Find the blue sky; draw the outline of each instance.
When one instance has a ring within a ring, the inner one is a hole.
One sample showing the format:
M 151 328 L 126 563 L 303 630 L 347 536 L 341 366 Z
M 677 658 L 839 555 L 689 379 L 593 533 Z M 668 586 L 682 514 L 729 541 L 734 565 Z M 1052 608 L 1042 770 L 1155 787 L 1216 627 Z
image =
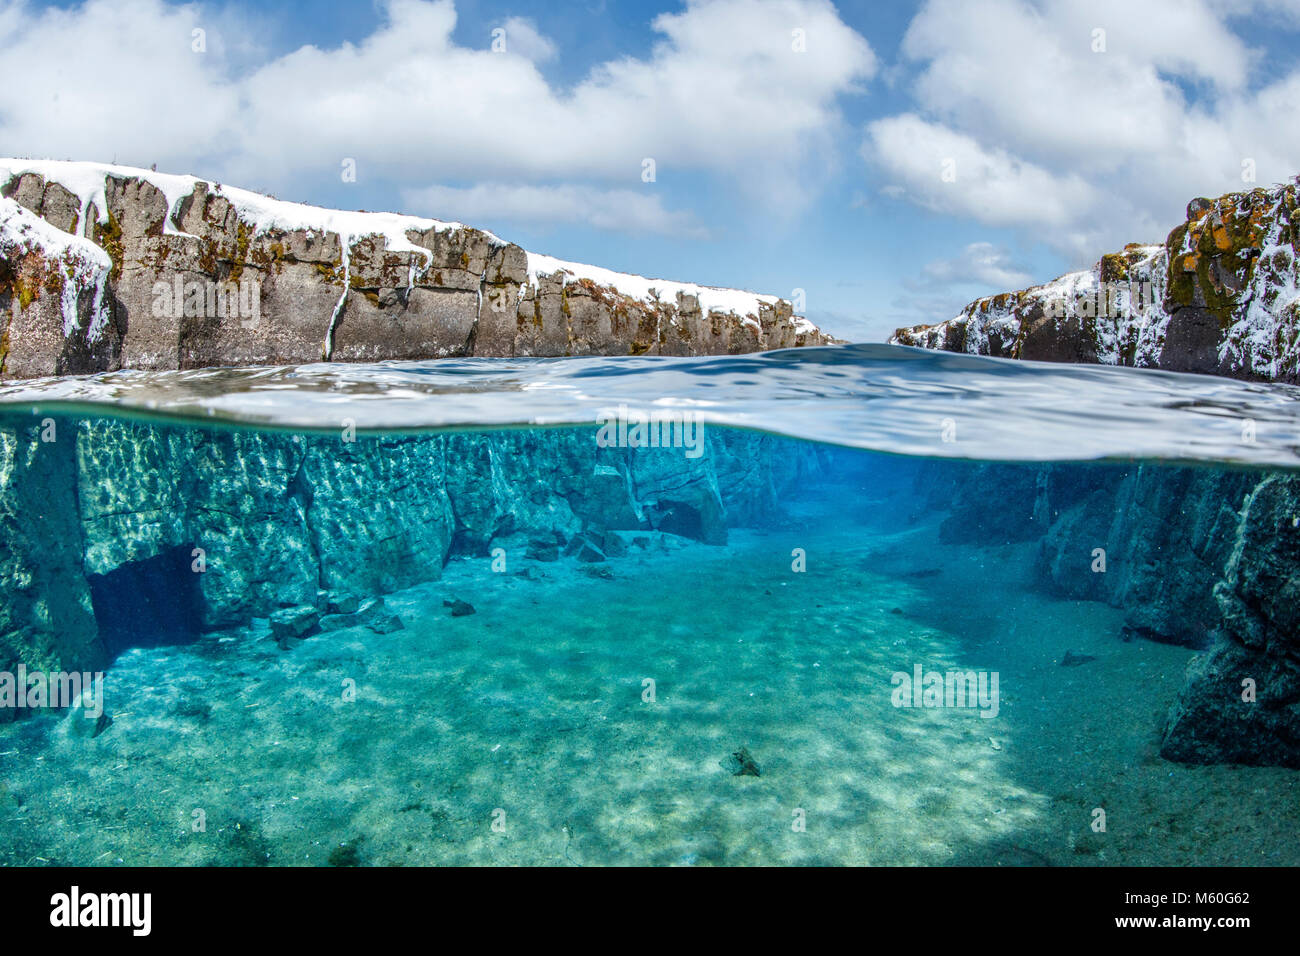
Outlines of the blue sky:
M 473 223 L 536 251 L 632 272 L 785 295 L 804 289 L 808 317 L 846 339 L 881 340 L 900 324 L 942 320 L 979 295 L 1044 281 L 1131 241 L 1162 241 L 1188 200 L 1300 174 L 1300 0 L 1021 0 L 831 3 L 826 0 L 743 0 L 539 2 L 535 0 L 387 0 L 381 3 L 173 4 L 155 0 L 45 4 L 0 2 L 0 152 L 8 155 L 105 160 L 203 176 L 326 206 L 397 210 Z M 356 160 L 357 182 L 342 181 L 342 160 Z M 655 160 L 655 181 L 643 181 L 643 159 Z M 491 50 L 496 29 L 504 30 L 505 51 Z

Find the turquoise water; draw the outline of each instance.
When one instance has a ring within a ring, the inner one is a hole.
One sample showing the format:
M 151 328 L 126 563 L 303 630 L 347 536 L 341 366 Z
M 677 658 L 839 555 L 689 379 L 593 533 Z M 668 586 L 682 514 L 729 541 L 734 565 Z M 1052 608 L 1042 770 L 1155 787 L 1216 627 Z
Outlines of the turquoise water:
M 1294 390 L 1190 376 L 947 357 L 880 346 L 707 359 L 512 361 L 111 375 L 0 388 L 0 671 L 103 672 L 103 696 L 74 708 L 8 708 L 0 725 L 0 861 L 7 865 L 189 865 L 1296 864 L 1300 803 L 1286 706 L 1256 711 L 1235 699 L 1238 673 L 1254 674 L 1265 702 L 1285 700 L 1291 601 L 1300 560 L 1291 520 L 1300 499 Z M 662 448 L 627 440 L 656 411 L 664 424 Z

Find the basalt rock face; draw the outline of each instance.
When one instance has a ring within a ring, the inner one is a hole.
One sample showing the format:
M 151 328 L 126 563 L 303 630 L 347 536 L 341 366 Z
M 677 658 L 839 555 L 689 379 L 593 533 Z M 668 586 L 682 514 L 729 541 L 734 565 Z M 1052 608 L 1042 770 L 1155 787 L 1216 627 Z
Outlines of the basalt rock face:
M 1061 597 L 1104 601 L 1127 612 L 1122 639 L 1151 639 L 1206 650 L 1190 664 L 1186 682 L 1169 715 L 1160 752 L 1169 759 L 1195 763 L 1229 762 L 1300 767 L 1300 520 L 1300 475 L 1155 466 L 1057 465 L 1037 467 L 981 464 L 930 470 L 920 482 L 933 507 L 950 509 L 939 534 L 947 542 L 1039 541 L 1041 585 Z
M 1163 245 L 1129 245 L 1121 252 L 1103 257 L 1091 271 L 1068 274 L 1046 285 L 980 299 L 946 322 L 897 330 L 891 343 L 1018 359 L 1122 365 L 1288 382 L 1300 382 L 1300 218 L 1297 212 L 1298 182 L 1190 202 L 1186 221 L 1171 231 Z
M 21 663 L 44 670 L 99 668 L 112 655 L 105 606 L 135 615 L 128 624 L 143 633 L 181 627 L 196 634 L 268 616 L 281 609 L 351 607 L 360 599 L 437 579 L 452 556 L 489 559 L 503 553 L 513 569 L 540 549 L 558 553 L 574 542 L 613 555 L 631 537 L 654 531 L 712 543 L 726 542 L 728 528 L 773 518 L 791 484 L 823 467 L 817 454 L 770 436 L 715 430 L 708 433 L 698 458 L 687 457 L 681 448 L 603 448 L 590 428 L 388 437 L 341 437 L 154 425 L 120 419 L 0 419 L 0 671 Z M 165 600 L 131 602 L 133 592 L 167 595 Z M 738 470 L 736 461 L 776 463 Z
M 680 355 L 740 353 L 833 341 L 779 298 L 625 275 L 537 256 L 472 226 L 388 214 L 346 213 L 298 205 L 196 179 L 94 164 L 0 161 L 0 320 L 7 330 L 7 346 L 0 349 L 0 379 L 129 369 L 167 369 L 344 361 L 415 360 L 457 356 Z M 96 267 L 70 270 L 68 246 Z

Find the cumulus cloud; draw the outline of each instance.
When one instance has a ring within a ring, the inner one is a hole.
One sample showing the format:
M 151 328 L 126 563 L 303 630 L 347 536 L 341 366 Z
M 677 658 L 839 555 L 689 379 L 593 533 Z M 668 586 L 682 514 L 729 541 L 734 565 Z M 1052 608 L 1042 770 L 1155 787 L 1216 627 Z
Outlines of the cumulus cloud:
M 56 158 L 112 160 L 137 163 L 185 164 L 223 150 L 237 122 L 241 92 L 228 76 L 240 53 L 248 55 L 254 30 L 229 14 L 218 15 L 191 4 L 169 7 L 154 0 L 96 0 L 74 9 L 37 8 L 27 3 L 8 4 L 0 12 L 0 140 L 6 153 Z
M 913 110 L 868 125 L 862 149 L 888 192 L 930 209 L 992 225 L 1022 227 L 1082 263 L 1113 246 L 1130 240 L 1159 241 L 1178 220 L 1188 198 L 1249 187 L 1251 171 L 1259 183 L 1285 180 L 1300 170 L 1300 69 L 1262 70 L 1262 55 L 1233 31 L 1233 18 L 1255 13 L 1284 19 L 1298 7 L 1293 0 L 1152 0 L 1137 5 L 1121 0 L 996 0 L 978 6 L 954 0 L 928 0 L 908 29 L 902 48 L 912 79 Z M 958 177 L 955 183 L 941 184 L 935 172 L 941 156 L 956 156 Z M 962 181 L 963 165 L 977 174 Z
M 361 39 L 328 49 L 306 46 L 275 58 L 232 57 L 226 48 L 250 29 L 199 5 L 171 6 L 159 0 L 88 0 L 64 11 L 11 3 L 0 11 L 0 140 L 11 153 L 103 159 L 180 169 L 198 164 L 230 180 L 279 187 L 336 169 L 344 158 L 355 158 L 367 175 L 403 182 L 493 181 L 526 183 L 595 182 L 605 189 L 639 187 L 644 159 L 653 157 L 660 177 L 683 171 L 714 175 L 773 207 L 796 208 L 825 182 L 831 143 L 843 127 L 838 98 L 859 90 L 877 68 L 868 42 L 841 21 L 830 0 L 689 0 L 682 11 L 660 15 L 651 24 L 657 41 L 645 57 L 613 57 L 565 89 L 549 81 L 539 67 L 557 53 L 555 45 L 530 20 L 505 20 L 505 52 L 493 52 L 487 35 L 479 48 L 452 39 L 457 17 L 453 0 L 383 0 L 379 27 Z M 191 30 L 207 28 L 208 53 L 191 52 Z M 656 215 L 653 202 L 634 205 L 648 222 Z M 795 30 L 802 30 L 807 52 L 795 51 Z M 535 204 L 538 192 L 514 195 Z
M 979 123 L 994 138 L 1033 145 L 1033 153 L 1100 167 L 1108 166 L 1116 155 L 1159 152 L 1176 137 L 1187 107 L 1182 89 L 1171 77 L 1205 82 L 1226 93 L 1243 88 L 1252 56 L 1242 41 L 1200 0 L 1147 0 L 1139 5 L 1123 0 L 1042 0 L 995 0 L 977 5 L 951 0 L 930 0 L 908 28 L 903 47 L 908 58 L 925 64 L 915 86 L 921 106 L 941 117 Z
M 487 226 L 503 221 L 524 222 L 537 225 L 582 224 L 599 230 L 636 234 L 661 234 L 687 238 L 706 238 L 709 234 L 690 213 L 665 209 L 659 195 L 634 190 L 594 188 L 576 185 L 479 184 L 466 188 L 436 186 L 404 191 L 405 206 L 411 211 L 442 219 L 455 219 Z
M 877 160 L 892 181 L 891 195 L 906 198 L 933 211 L 977 219 L 993 225 L 1029 225 L 1064 228 L 1088 210 L 1096 200 L 1095 192 L 1079 176 L 1059 176 L 1001 150 L 986 148 L 976 139 L 910 113 L 870 123 L 865 153 Z

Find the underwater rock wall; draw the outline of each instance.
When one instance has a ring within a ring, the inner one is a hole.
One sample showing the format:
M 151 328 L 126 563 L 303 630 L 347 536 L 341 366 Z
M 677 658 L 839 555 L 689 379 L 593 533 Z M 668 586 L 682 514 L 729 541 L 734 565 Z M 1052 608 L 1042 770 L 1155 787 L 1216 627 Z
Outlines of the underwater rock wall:
M 1212 588 L 1222 619 L 1221 639 L 1209 653 L 1192 661 L 1186 686 L 1171 714 L 1162 752 L 1169 758 L 1196 763 L 1227 761 L 1300 767 L 1300 478 L 1273 474 L 1254 485 L 1245 497 L 1222 578 Z
M 440 577 L 451 557 L 602 560 L 648 529 L 721 545 L 731 528 L 772 523 L 801 492 L 862 466 L 861 454 L 729 429 L 709 429 L 699 458 L 675 449 L 601 447 L 594 428 L 343 437 L 339 435 L 183 427 L 122 420 L 24 417 L 0 421 L 0 670 L 22 663 L 45 670 L 100 669 L 114 652 L 97 612 L 145 579 L 186 614 L 196 632 L 225 628 L 292 607 L 324 611 Z M 941 511 L 940 542 L 994 545 L 1012 541 L 1038 542 L 1040 585 L 1061 597 L 1109 602 L 1127 614 L 1121 639 L 1152 639 L 1200 649 L 1164 730 L 1163 755 L 1176 761 L 1300 765 L 1300 477 L 1280 473 L 1145 465 L 1032 465 L 932 462 L 918 466 L 913 517 Z M 1242 699 L 1249 680 L 1256 699 Z
M 77 508 L 76 465 L 73 443 L 41 444 L 32 434 L 0 427 L 0 669 L 10 669 L 19 660 L 38 670 L 57 670 L 67 661 L 88 668 L 101 668 L 106 661 L 95 624 L 87 582 L 81 567 L 82 532 Z M 12 711 L 0 707 L 0 720 Z
M 824 466 L 816 450 L 774 437 L 720 429 L 707 431 L 702 455 L 690 459 L 681 448 L 622 448 L 598 446 L 594 428 L 396 436 L 330 436 L 154 425 L 115 419 L 27 419 L 0 425 L 0 669 L 20 661 L 47 669 L 79 669 L 103 665 L 107 650 L 99 639 L 92 592 L 120 590 L 131 575 L 152 575 L 173 590 L 176 605 L 192 602 L 198 631 L 223 628 L 290 607 L 326 608 L 438 578 L 452 555 L 487 556 L 500 547 L 510 560 L 531 556 L 551 561 L 567 548 L 592 561 L 617 544 L 609 532 L 654 530 L 721 545 L 729 528 L 771 518 L 792 486 Z
M 1189 667 L 1186 683 L 1170 713 L 1161 751 L 1166 758 L 1194 763 L 1232 762 L 1300 767 L 1300 475 L 1147 465 L 1050 465 L 1035 467 L 980 463 L 959 470 L 931 465 L 918 484 L 932 507 L 949 509 L 939 534 L 947 542 L 1040 541 L 1041 585 L 1063 597 L 1104 601 L 1126 611 L 1123 639 L 1146 638 L 1204 650 Z M 1098 570 L 1098 549 L 1104 552 L 1104 571 Z

